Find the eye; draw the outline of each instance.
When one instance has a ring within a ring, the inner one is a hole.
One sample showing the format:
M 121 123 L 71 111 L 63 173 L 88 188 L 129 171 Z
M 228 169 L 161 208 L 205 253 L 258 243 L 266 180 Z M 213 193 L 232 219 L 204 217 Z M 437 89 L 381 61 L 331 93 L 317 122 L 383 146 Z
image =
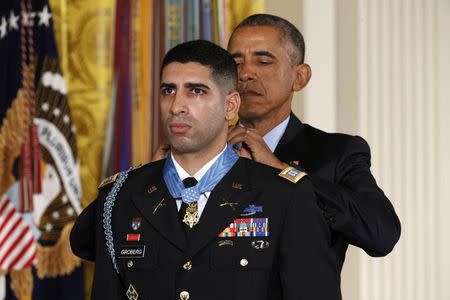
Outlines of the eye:
M 264 65 L 269 65 L 273 63 L 270 61 L 261 60 L 260 62 L 259 60 L 259 64 Z
M 192 90 L 193 94 L 197 95 L 201 95 L 205 94 L 204 90 L 203 90 L 199 88 L 193 88 Z
M 165 96 L 167 96 L 175 94 L 175 89 L 171 87 L 165 87 L 161 89 L 161 94 Z

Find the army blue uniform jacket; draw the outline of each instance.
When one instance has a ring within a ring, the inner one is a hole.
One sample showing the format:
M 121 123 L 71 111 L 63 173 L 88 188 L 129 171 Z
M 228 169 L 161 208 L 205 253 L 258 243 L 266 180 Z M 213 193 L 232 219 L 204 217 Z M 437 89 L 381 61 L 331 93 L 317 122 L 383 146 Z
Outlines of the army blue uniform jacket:
M 112 188 L 112 183 L 101 188 L 98 198 L 85 209 L 77 220 L 70 237 L 73 253 L 82 258 L 95 261 L 95 269 L 92 293 L 92 299 L 124 299 L 265 300 L 285 299 L 290 300 L 340 300 L 339 273 L 334 252 L 330 250 L 330 230 L 318 207 L 311 183 L 306 176 L 296 184 L 278 176 L 279 171 L 241 157 L 212 191 L 198 224 L 187 235 L 178 214 L 175 201 L 168 192 L 162 176 L 164 160 L 146 165 L 131 172 L 118 193 L 111 214 L 112 247 L 108 247 L 105 238 L 105 215 L 105 201 Z M 114 264 L 111 254 L 111 248 L 114 248 Z

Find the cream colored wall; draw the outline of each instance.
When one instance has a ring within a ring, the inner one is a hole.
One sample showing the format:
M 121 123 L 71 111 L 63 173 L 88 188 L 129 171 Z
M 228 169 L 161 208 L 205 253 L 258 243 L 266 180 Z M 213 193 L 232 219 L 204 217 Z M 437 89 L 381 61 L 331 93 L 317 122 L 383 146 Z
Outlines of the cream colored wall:
M 319 0 L 311 1 L 307 0 L 295 1 L 282 0 L 280 1 L 266 1 L 266 12 L 284 17 L 300 28 L 306 42 L 305 62 L 311 65 L 312 71 L 312 77 L 306 89 L 295 95 L 293 103 L 293 111 L 299 115 L 303 121 L 327 131 L 335 131 L 336 129 L 336 88 L 336 52 L 328 49 L 336 49 L 335 28 L 335 1 L 331 0 Z M 321 118 L 311 118 L 310 116 L 321 114 Z
M 439 40 L 438 47 L 437 56 L 438 71 L 436 75 L 438 88 L 436 95 L 439 100 L 438 114 L 435 122 L 438 127 L 437 137 L 439 141 L 439 145 L 437 151 L 438 155 L 437 159 L 439 167 L 437 171 L 437 184 L 439 188 L 438 193 L 439 197 L 437 203 L 439 213 L 435 221 L 439 230 L 438 235 L 439 244 L 436 250 L 437 257 L 437 262 L 440 266 L 438 274 L 436 274 L 438 282 L 438 294 L 440 300 L 450 299 L 450 287 L 449 283 L 450 263 L 448 256 L 450 252 L 449 214 L 450 210 L 450 202 L 449 200 L 450 190 L 450 114 L 450 40 L 448 37 L 448 30 L 450 27 L 450 1 L 445 1 L 440 1 L 437 9 L 438 13 L 437 24 L 439 31 L 437 34 Z
M 450 266 L 450 233 L 448 235 L 450 203 L 447 199 L 450 192 L 450 132 L 450 40 L 447 35 L 450 24 L 450 2 L 446 0 L 383 0 L 379 1 L 361 0 L 317 0 L 285 1 L 266 1 L 267 12 L 285 17 L 298 26 L 305 36 L 307 54 L 306 59 L 313 69 L 313 79 L 297 99 L 294 109 L 305 121 L 323 129 L 361 135 L 368 140 L 372 151 L 372 170 L 379 184 L 392 201 L 402 222 L 402 237 L 393 252 L 387 258 L 371 258 L 359 249 L 351 247 L 348 252 L 343 274 L 342 288 L 344 300 L 450 300 L 450 287 L 448 281 Z

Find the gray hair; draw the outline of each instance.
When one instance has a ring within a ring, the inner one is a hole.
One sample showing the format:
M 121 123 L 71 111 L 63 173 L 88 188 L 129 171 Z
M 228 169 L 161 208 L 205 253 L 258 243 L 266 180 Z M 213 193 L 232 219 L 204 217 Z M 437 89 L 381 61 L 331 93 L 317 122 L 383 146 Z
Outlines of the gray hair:
M 241 22 L 234 30 L 231 36 L 230 40 L 235 32 L 240 28 L 244 27 L 255 26 L 268 26 L 273 27 L 277 29 L 281 32 L 283 38 L 289 42 L 292 47 L 291 51 L 288 51 L 291 59 L 292 63 L 297 65 L 304 63 L 305 49 L 305 44 L 303 36 L 300 32 L 293 24 L 286 20 L 280 17 L 274 15 L 266 14 L 255 14 L 248 17 Z

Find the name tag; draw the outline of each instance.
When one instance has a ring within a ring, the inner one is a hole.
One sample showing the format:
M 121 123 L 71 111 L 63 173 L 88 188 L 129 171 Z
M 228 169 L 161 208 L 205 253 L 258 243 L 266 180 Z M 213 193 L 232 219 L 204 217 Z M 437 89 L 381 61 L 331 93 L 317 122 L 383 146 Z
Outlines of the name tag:
M 120 246 L 119 249 L 118 258 L 143 258 L 145 255 L 145 245 L 135 245 L 131 246 L 127 245 L 128 246 Z

